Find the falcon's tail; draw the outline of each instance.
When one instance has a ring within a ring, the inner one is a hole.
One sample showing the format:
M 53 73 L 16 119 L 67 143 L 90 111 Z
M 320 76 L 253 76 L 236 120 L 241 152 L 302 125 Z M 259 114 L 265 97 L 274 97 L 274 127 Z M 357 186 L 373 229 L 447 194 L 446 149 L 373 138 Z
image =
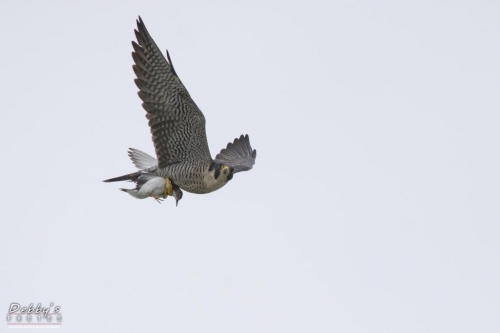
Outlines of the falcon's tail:
M 124 181 L 128 181 L 126 180 L 132 181 L 136 181 L 141 174 L 141 170 L 137 172 L 110 179 L 104 180 L 104 182 L 109 182 Z

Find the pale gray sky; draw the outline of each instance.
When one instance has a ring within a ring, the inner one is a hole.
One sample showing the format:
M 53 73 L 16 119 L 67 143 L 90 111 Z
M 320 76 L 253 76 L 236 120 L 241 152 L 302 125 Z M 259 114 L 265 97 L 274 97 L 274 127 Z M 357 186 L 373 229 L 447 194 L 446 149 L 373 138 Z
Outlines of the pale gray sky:
M 500 215 L 499 208 L 500 2 L 491 1 L 256 1 L 241 3 L 230 1 L 5 1 L 0 2 L 0 139 L 2 143 L 1 241 L 0 308 L 7 312 L 10 302 L 60 304 L 64 319 L 62 330 L 69 332 L 454 332 L 500 332 Z M 253 171 L 237 174 L 227 187 L 207 195 L 186 194 L 177 209 L 172 198 L 160 205 L 152 200 L 137 200 L 117 190 L 125 184 L 104 184 L 102 180 L 135 170 L 126 153 L 128 146 L 155 153 L 133 79 L 131 45 L 137 15 L 141 15 L 160 49 L 170 51 L 176 70 L 206 117 L 209 143 L 213 156 L 237 136 L 248 133 L 259 155 Z

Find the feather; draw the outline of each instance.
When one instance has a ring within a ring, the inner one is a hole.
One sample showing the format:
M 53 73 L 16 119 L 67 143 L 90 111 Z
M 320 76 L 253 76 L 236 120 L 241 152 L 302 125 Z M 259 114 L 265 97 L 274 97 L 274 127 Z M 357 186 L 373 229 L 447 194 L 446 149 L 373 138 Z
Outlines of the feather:
M 137 149 L 131 148 L 129 148 L 128 154 L 135 166 L 140 170 L 149 169 L 157 166 L 157 160 L 153 157 L 148 154 L 141 151 Z
M 249 139 L 249 135 L 241 136 L 235 139 L 232 143 L 228 143 L 226 148 L 222 149 L 220 153 L 216 155 L 215 162 L 218 163 L 228 165 L 234 168 L 234 173 L 242 171 L 247 171 L 251 169 L 255 163 L 256 155 L 256 150 L 252 150 Z

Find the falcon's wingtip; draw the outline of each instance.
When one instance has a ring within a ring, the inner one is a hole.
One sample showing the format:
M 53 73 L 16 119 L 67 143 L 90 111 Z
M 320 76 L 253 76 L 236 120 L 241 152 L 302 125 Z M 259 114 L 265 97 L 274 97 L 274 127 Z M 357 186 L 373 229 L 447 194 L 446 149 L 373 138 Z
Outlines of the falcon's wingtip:
M 251 169 L 255 163 L 256 154 L 256 150 L 251 147 L 248 133 L 245 135 L 241 134 L 240 137 L 235 138 L 233 142 L 229 142 L 225 148 L 221 150 L 219 154 L 216 155 L 215 160 L 216 162 L 228 165 L 233 167 L 235 173 L 242 171 L 247 171 Z

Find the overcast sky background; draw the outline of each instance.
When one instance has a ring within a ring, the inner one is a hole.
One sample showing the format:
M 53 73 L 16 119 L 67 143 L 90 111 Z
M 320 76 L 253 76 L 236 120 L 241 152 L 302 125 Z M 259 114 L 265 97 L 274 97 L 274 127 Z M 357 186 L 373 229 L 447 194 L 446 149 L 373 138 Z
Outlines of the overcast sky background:
M 74 332 L 500 332 L 499 147 L 500 133 L 500 3 L 496 1 L 245 1 L 5 1 L 0 2 L 0 124 L 1 158 L 0 307 L 6 313 L 11 302 L 60 305 L 64 317 L 62 331 Z M 148 125 L 133 80 L 131 51 L 136 17 L 140 14 L 160 49 L 170 51 L 177 72 L 207 119 L 207 133 L 212 156 L 237 136 L 248 133 L 259 154 L 253 171 L 237 174 L 228 186 L 208 195 L 185 194 L 177 209 L 171 197 L 161 205 L 152 200 L 137 200 L 117 190 L 132 183 L 106 184 L 101 180 L 135 171 L 126 153 L 129 146 L 154 154 Z

